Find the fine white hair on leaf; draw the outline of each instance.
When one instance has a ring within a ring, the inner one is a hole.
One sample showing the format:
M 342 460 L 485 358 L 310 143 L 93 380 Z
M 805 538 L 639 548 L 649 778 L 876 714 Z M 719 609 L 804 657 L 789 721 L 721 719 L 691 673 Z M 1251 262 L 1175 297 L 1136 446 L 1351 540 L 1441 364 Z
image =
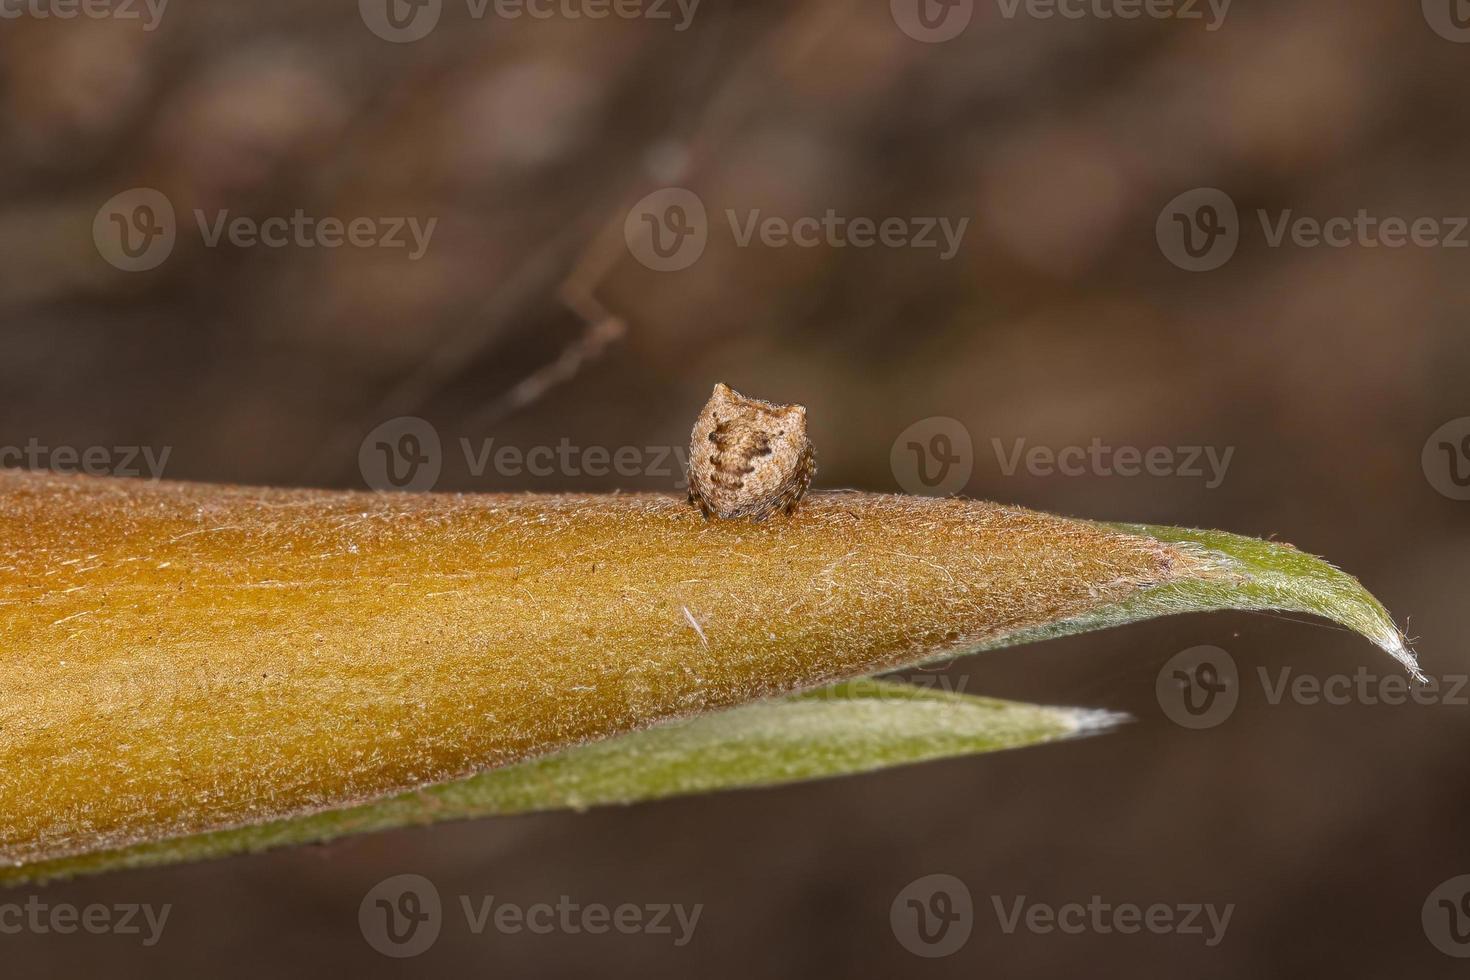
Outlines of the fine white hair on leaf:
M 704 646 L 708 648 L 709 644 L 708 640 L 704 632 L 699 623 L 690 611 L 687 606 L 680 606 L 685 619 L 696 633 Z

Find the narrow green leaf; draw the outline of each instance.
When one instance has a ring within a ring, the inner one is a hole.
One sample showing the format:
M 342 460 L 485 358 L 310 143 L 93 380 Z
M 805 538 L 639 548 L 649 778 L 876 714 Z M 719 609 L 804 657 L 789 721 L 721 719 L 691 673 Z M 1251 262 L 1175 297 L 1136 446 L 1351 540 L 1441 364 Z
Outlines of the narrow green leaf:
M 629 734 L 363 806 L 0 870 L 0 885 L 217 857 L 437 821 L 642 801 L 717 790 L 756 787 L 865 772 L 902 764 L 1032 745 L 1105 730 L 1124 718 L 1104 712 L 1035 706 L 861 679 L 783 700 L 755 703 Z

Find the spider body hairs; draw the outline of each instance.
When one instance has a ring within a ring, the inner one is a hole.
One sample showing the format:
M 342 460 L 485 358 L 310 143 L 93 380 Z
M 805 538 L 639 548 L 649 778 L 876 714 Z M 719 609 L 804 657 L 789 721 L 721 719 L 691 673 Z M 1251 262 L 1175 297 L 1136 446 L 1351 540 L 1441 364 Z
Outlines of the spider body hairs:
M 812 481 L 816 469 L 813 448 L 807 436 L 806 409 L 803 405 L 781 405 L 747 397 L 722 384 L 716 384 L 712 395 L 698 417 L 691 435 L 689 501 L 700 508 L 706 519 L 730 519 L 747 517 L 760 521 L 779 511 L 788 515 L 793 513 Z

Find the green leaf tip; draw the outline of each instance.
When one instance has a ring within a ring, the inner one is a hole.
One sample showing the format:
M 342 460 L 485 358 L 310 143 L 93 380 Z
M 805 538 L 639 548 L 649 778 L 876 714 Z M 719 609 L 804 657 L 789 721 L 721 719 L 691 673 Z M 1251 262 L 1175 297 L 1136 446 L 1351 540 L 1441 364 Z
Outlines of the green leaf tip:
M 1188 572 L 1142 589 L 1120 602 L 1104 605 L 1083 615 L 1009 633 L 983 644 L 979 649 L 993 649 L 1116 626 L 1171 614 L 1228 610 L 1300 612 L 1322 617 L 1365 636 L 1399 662 L 1420 683 L 1428 681 L 1406 639 L 1382 604 L 1355 578 L 1321 558 L 1303 552 L 1292 545 L 1224 532 L 1142 524 L 1093 522 L 1099 526 L 1152 539 L 1184 553 L 1190 559 Z
M 1178 603 L 1187 607 L 1300 612 L 1320 616 L 1363 635 L 1401 663 L 1418 682 L 1428 681 L 1405 637 L 1385 608 L 1357 579 L 1323 559 L 1301 551 L 1292 545 L 1223 532 L 1147 525 L 1116 524 L 1112 526 L 1186 548 L 1218 571 L 1218 576 L 1182 580 L 1159 587 L 1144 596 L 1145 603 Z

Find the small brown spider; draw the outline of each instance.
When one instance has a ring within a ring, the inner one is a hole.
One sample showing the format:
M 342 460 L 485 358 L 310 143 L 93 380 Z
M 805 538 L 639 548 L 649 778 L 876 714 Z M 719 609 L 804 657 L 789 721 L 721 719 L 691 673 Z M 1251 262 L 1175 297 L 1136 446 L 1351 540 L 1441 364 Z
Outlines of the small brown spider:
M 716 384 L 712 395 L 697 420 L 691 436 L 689 501 L 698 506 L 706 518 L 728 519 L 748 516 L 760 521 L 778 510 L 791 514 L 807 490 L 815 473 L 814 451 L 806 432 L 806 407 L 799 405 L 780 405 L 745 397 L 723 384 Z

